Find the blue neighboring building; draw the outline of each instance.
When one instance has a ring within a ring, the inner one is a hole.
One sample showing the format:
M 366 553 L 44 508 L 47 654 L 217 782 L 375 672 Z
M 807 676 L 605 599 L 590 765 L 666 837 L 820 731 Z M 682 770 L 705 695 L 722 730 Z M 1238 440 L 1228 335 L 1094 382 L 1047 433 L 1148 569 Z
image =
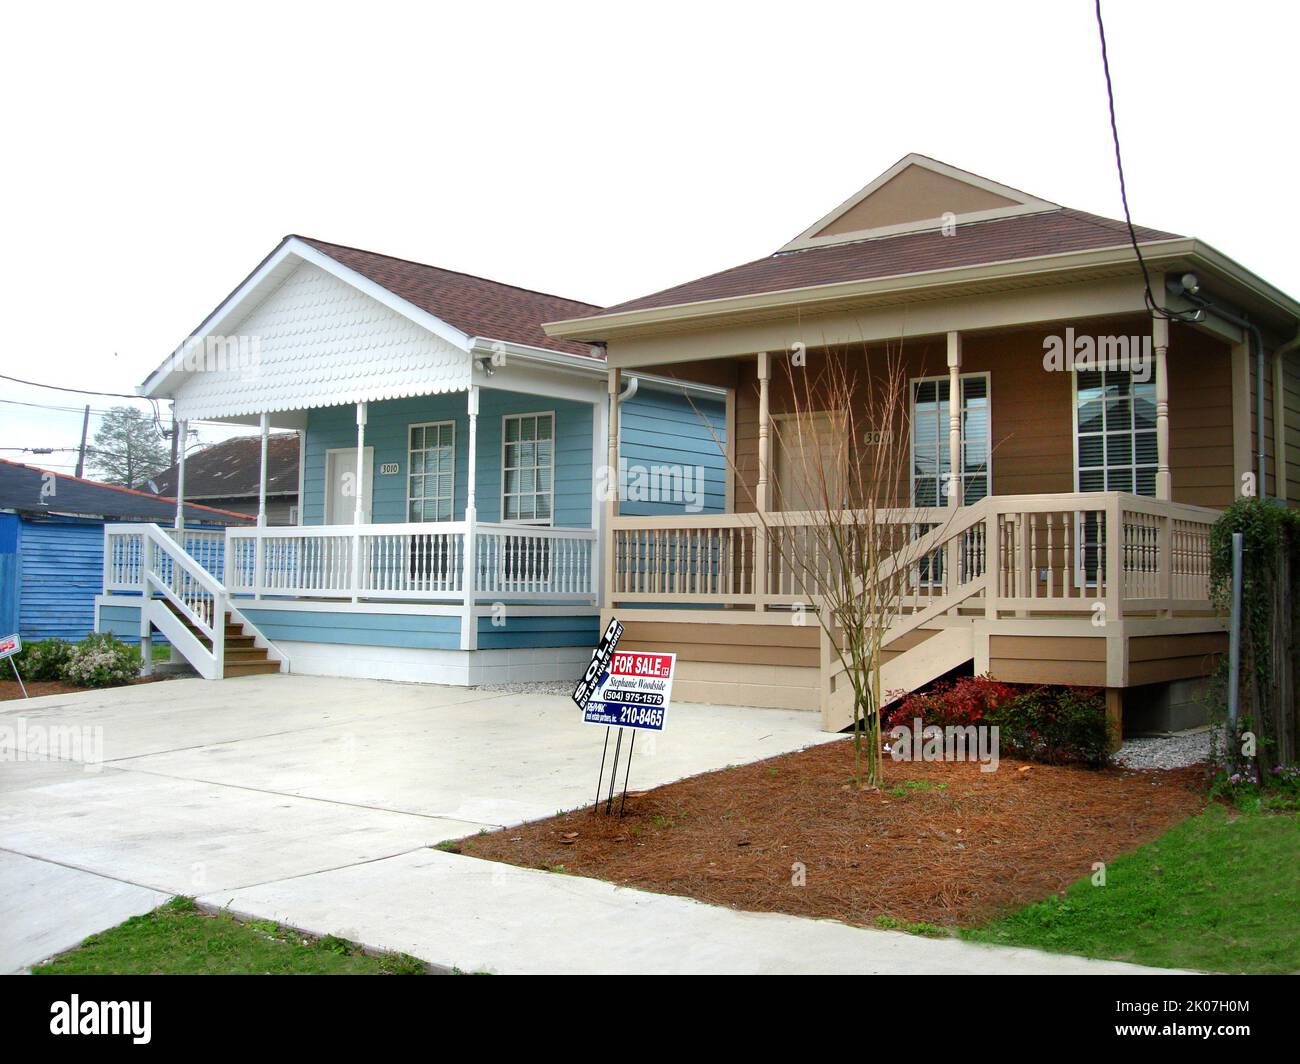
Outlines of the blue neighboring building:
M 0 635 L 17 631 L 25 641 L 57 637 L 75 642 L 95 629 L 95 603 L 103 588 L 103 528 L 106 523 L 142 521 L 171 525 L 175 517 L 175 500 L 70 476 L 0 459 Z M 187 526 L 216 528 L 251 522 L 250 516 L 187 503 L 185 510 Z M 128 629 L 118 634 L 134 642 L 139 637 Z

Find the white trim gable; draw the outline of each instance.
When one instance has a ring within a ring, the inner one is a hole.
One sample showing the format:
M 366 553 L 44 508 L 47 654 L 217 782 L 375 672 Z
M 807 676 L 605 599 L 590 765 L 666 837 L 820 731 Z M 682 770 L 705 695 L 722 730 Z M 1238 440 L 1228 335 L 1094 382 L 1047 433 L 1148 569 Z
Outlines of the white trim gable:
M 946 224 L 959 224 L 1058 210 L 1059 205 L 1026 194 L 1020 191 L 919 154 L 912 153 L 904 157 L 870 183 L 781 248 L 780 253 L 809 248 L 939 229 Z M 1011 201 L 1008 205 L 951 213 L 940 212 L 930 217 L 918 218 L 887 225 L 829 234 L 824 231 L 909 168 L 926 170 L 1004 200 Z
M 296 241 L 290 241 L 206 322 L 201 336 L 240 337 L 240 359 L 212 359 L 200 344 L 186 358 L 172 360 L 146 388 L 146 394 L 173 396 L 176 418 L 185 420 L 226 418 L 461 390 L 469 386 L 471 370 L 468 338 L 338 264 Z M 283 253 L 293 246 L 313 254 Z

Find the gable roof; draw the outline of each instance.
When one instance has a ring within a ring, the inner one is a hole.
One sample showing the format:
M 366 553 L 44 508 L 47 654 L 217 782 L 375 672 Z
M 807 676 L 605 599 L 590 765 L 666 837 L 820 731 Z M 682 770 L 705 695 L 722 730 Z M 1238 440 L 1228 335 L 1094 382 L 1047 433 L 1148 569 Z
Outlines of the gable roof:
M 781 248 L 769 256 L 590 313 L 584 318 L 550 323 L 547 330 L 558 336 L 588 339 L 603 338 L 600 322 L 621 314 L 690 306 L 750 296 L 758 297 L 817 288 L 1028 260 L 1044 256 L 1124 248 L 1130 244 L 1127 223 L 1061 206 L 938 161 L 914 154 L 908 155 Z M 1184 240 L 1179 235 L 1144 227 L 1134 227 L 1139 243 Z
M 1057 209 L 1060 205 L 1028 195 L 1019 190 L 914 152 L 903 158 L 780 250 L 786 251 L 827 244 L 899 234 Z
M 1123 246 L 1129 243 L 1126 223 L 1067 208 L 959 225 L 952 235 L 936 230 L 781 252 L 600 311 L 590 317 L 733 297 L 1008 261 L 1058 253 Z M 1179 239 L 1178 235 L 1137 226 L 1139 242 Z
M 247 435 L 232 438 L 206 447 L 186 457 L 185 493 L 186 499 L 256 497 L 259 492 L 261 447 L 259 435 Z M 299 437 L 297 433 L 276 433 L 268 435 L 267 462 L 267 495 L 298 494 Z M 152 479 L 161 494 L 174 493 L 177 481 L 177 466 L 173 465 Z
M 366 277 L 419 308 L 447 322 L 469 335 L 594 357 L 588 345 L 548 337 L 541 326 L 545 321 L 584 315 L 601 309 L 596 305 L 526 289 L 480 277 L 302 236 L 296 237 L 345 266 Z
M 27 514 L 67 515 L 131 521 L 170 522 L 175 518 L 176 499 L 93 481 L 0 459 L 0 508 L 14 510 Z M 183 508 L 186 522 L 216 524 L 245 524 L 256 520 L 252 515 L 187 502 Z M 52 494 L 48 493 L 49 477 L 54 477 Z

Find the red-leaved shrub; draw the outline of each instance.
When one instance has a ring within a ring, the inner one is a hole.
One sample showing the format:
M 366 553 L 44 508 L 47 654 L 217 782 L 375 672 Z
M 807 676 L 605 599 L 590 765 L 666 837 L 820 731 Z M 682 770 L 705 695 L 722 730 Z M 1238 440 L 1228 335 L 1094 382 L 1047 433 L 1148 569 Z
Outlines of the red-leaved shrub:
M 993 680 L 987 676 L 962 676 L 953 681 L 936 683 L 927 690 L 909 694 L 892 709 L 887 711 L 884 718 L 885 730 L 900 724 L 911 726 L 914 719 L 919 718 L 927 725 L 954 726 L 976 725 L 982 722 L 986 714 L 1011 702 L 1021 693 L 1019 688 Z

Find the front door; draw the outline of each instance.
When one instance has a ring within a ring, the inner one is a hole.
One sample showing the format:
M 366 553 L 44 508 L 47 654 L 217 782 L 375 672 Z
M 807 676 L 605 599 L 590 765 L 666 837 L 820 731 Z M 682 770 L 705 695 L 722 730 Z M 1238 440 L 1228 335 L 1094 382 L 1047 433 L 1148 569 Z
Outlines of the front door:
M 357 491 L 357 477 L 356 448 L 328 450 L 326 458 L 326 489 L 325 512 L 326 523 L 331 525 L 350 524 L 354 523 Z M 363 508 L 363 523 L 370 523 L 374 468 L 372 447 L 366 447 L 364 455 Z

